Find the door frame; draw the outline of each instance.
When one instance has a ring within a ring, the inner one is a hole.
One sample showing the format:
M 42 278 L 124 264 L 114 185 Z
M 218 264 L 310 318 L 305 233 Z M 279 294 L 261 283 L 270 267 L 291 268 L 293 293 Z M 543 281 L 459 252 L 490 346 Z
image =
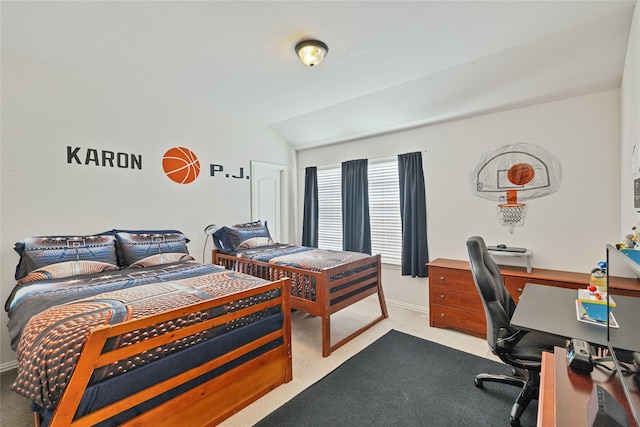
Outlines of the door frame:
M 282 242 L 288 242 L 289 231 L 285 224 L 288 224 L 287 218 L 289 217 L 287 184 L 288 180 L 287 165 L 276 164 L 251 160 L 250 164 L 251 172 L 251 221 L 259 220 L 258 216 L 259 208 L 259 189 L 257 185 L 260 178 L 257 172 L 259 168 L 269 169 L 279 172 L 280 196 L 280 204 L 279 202 L 280 215 L 279 224 L 280 236 L 273 236 L 275 241 L 277 237 Z

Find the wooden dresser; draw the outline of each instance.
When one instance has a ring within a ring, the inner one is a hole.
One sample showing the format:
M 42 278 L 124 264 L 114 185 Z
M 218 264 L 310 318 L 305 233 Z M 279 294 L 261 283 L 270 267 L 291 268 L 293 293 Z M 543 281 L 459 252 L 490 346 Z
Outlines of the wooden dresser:
M 486 324 L 483 306 L 475 286 L 468 261 L 445 259 L 439 258 L 429 263 L 429 307 L 430 327 L 451 328 L 486 339 Z M 542 269 L 533 269 L 530 274 L 522 267 L 499 266 L 501 271 L 505 285 L 517 305 L 520 295 L 526 283 L 533 283 L 575 289 L 586 287 L 589 283 L 590 274 Z M 636 279 L 614 278 L 611 294 L 635 296 L 640 296 L 640 287 Z

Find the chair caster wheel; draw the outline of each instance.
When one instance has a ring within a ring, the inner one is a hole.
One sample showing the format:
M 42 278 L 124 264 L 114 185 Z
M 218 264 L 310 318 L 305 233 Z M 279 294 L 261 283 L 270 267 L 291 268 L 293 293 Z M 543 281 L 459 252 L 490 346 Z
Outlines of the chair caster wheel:
M 510 423 L 511 427 L 521 427 L 521 424 L 519 419 L 510 417 Z
M 483 383 L 476 378 L 474 380 L 474 385 L 478 388 L 483 388 Z

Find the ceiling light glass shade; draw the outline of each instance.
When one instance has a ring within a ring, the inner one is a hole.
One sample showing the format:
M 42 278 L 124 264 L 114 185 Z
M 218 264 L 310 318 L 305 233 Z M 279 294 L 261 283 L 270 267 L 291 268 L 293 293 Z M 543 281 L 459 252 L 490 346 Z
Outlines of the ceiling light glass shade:
M 302 62 L 309 67 L 313 67 L 317 65 L 322 61 L 324 57 L 328 52 L 328 48 L 326 44 L 320 41 L 314 40 L 306 40 L 301 42 L 296 45 L 295 49 Z

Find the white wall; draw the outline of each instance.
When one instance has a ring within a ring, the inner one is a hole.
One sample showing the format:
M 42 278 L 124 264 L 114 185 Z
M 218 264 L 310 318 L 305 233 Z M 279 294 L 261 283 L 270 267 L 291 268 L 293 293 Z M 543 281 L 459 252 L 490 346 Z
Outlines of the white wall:
M 471 235 L 482 235 L 489 245 L 503 243 L 512 246 L 526 247 L 533 250 L 533 267 L 587 272 L 605 257 L 605 243 L 618 242 L 620 226 L 620 194 L 618 190 L 620 177 L 620 90 L 614 90 L 576 98 L 457 121 L 321 148 L 298 152 L 298 213 L 302 212 L 305 167 L 327 165 L 358 158 L 376 158 L 423 150 L 427 199 L 428 240 L 430 259 L 442 258 L 467 259 L 465 241 Z M 563 170 L 563 182 L 558 193 L 530 201 L 525 226 L 516 227 L 514 235 L 497 222 L 495 202 L 472 196 L 469 187 L 469 172 L 479 157 L 491 148 L 515 142 L 525 142 L 541 146 L 558 158 Z M 427 280 L 402 277 L 398 270 L 385 269 L 384 284 L 385 296 L 393 302 L 427 308 Z
M 194 105 L 184 105 L 174 100 L 123 89 L 107 81 L 94 80 L 71 70 L 54 69 L 44 64 L 35 64 L 3 52 L 2 60 L 1 199 L 1 300 L 5 301 L 15 282 L 13 275 L 18 256 L 13 252 L 13 243 L 24 237 L 36 235 L 96 233 L 114 228 L 169 228 L 183 230 L 190 238 L 189 251 L 199 261 L 202 257 L 205 226 L 212 223 L 227 224 L 250 220 L 250 180 L 209 176 L 209 164 L 221 164 L 236 176 L 241 166 L 245 175 L 250 173 L 250 159 L 286 165 L 290 168 L 289 190 L 295 185 L 295 152 L 267 127 L 249 123 Z M 67 163 L 66 146 L 100 149 L 143 155 L 143 170 L 123 169 Z M 161 160 L 165 151 L 174 146 L 184 146 L 195 152 L 202 166 L 200 176 L 192 184 L 182 185 L 170 181 L 163 172 Z M 6 328 L 7 318 L 3 312 L 0 331 L 1 363 L 6 364 L 16 357 L 9 345 Z M 287 214 L 291 227 L 285 231 L 287 237 L 294 234 L 295 216 Z
M 633 179 L 640 177 L 637 173 L 634 177 L 631 172 L 632 156 L 632 149 L 634 144 L 640 144 L 640 3 L 636 2 L 628 44 L 621 90 L 622 108 L 621 133 L 621 227 L 620 235 L 632 233 L 631 227 L 637 224 L 640 220 L 640 215 L 635 211 L 633 201 Z
M 249 220 L 249 183 L 206 176 L 209 163 L 222 164 L 234 171 L 243 166 L 248 172 L 250 159 L 289 165 L 289 188 L 294 200 L 289 217 L 289 236 L 300 236 L 305 166 L 320 166 L 362 157 L 373 158 L 426 149 L 424 156 L 427 191 L 430 259 L 441 257 L 466 259 L 465 239 L 472 234 L 482 234 L 490 244 L 503 243 L 531 248 L 534 252 L 534 267 L 587 271 L 604 256 L 604 244 L 616 241 L 639 219 L 632 206 L 630 170 L 631 145 L 640 140 L 640 7 L 635 9 L 621 91 L 613 91 L 387 135 L 295 154 L 282 140 L 266 128 L 231 118 L 224 114 L 162 98 L 160 89 L 156 95 L 125 91 L 107 81 L 97 81 L 69 70 L 54 69 L 2 52 L 2 94 L 0 234 L 1 273 L 0 298 L 5 301 L 14 283 L 13 274 L 18 257 L 12 250 L 14 242 L 28 235 L 67 233 L 92 233 L 111 228 L 179 228 L 191 237 L 190 251 L 197 258 L 201 258 L 204 226 L 213 222 L 221 224 Z M 478 157 L 492 147 L 514 142 L 528 142 L 543 146 L 560 159 L 565 179 L 559 193 L 530 202 L 526 223 L 512 235 L 497 223 L 493 202 L 473 197 L 468 190 L 468 173 Z M 66 145 L 143 154 L 143 171 L 121 170 L 66 164 Z M 182 187 L 167 180 L 160 167 L 160 157 L 169 147 L 183 145 L 197 153 L 203 166 L 199 180 Z M 427 280 L 402 277 L 397 269 L 384 268 L 383 279 L 387 299 L 410 307 L 427 309 Z M 0 330 L 0 369 L 14 360 L 4 326 Z M 2 313 L 2 325 L 8 320 Z

